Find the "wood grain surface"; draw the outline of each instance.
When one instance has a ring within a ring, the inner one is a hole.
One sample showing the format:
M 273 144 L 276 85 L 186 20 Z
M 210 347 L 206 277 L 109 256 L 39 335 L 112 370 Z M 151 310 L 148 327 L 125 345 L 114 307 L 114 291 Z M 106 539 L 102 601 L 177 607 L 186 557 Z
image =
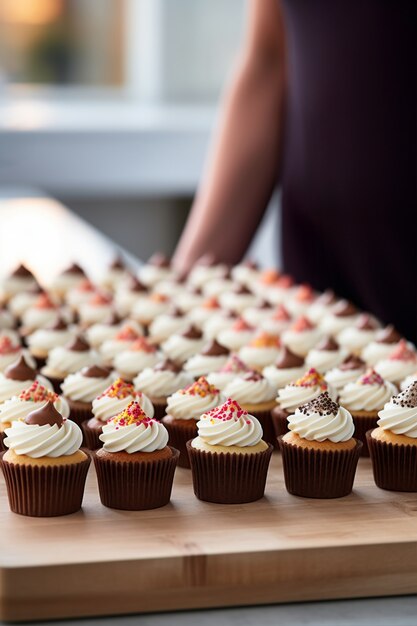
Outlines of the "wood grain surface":
M 200 502 L 193 495 L 190 470 L 177 469 L 171 504 L 161 509 L 142 512 L 126 512 L 107 509 L 99 503 L 94 467 L 90 470 L 83 510 L 71 516 L 49 519 L 20 517 L 9 512 L 3 477 L 0 483 L 0 618 L 6 621 L 99 615 L 280 602 L 417 593 L 417 494 L 385 492 L 374 485 L 369 459 L 360 459 L 354 492 L 346 498 L 331 501 L 302 499 L 289 495 L 285 490 L 279 453 L 274 452 L 265 497 L 254 504 L 225 506 Z

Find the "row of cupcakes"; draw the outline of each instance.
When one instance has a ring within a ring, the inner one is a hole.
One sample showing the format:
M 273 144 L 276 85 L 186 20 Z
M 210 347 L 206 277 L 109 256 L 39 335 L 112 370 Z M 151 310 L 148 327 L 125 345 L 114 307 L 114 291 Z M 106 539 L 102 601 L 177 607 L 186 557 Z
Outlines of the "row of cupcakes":
M 24 515 L 49 516 L 73 513 L 81 507 L 90 456 L 81 450 L 82 433 L 76 423 L 64 417 L 52 398 L 5 430 L 7 451 L 1 460 L 11 510 Z M 147 415 L 139 403 L 134 400 L 104 425 L 99 438 L 103 445 L 93 454 L 101 501 L 107 507 L 130 510 L 150 509 L 166 505 L 170 499 L 175 470 L 180 452 L 169 445 L 169 431 L 164 424 Z M 198 421 L 196 436 L 187 441 L 186 449 L 191 469 L 195 495 L 201 500 L 226 504 L 251 502 L 260 499 L 264 494 L 272 446 L 264 441 L 260 421 L 229 397 L 225 402 L 204 412 Z M 297 496 L 319 498 L 343 497 L 351 492 L 362 443 L 354 438 L 354 423 L 348 410 L 338 405 L 325 390 L 313 400 L 298 407 L 288 419 L 289 432 L 280 438 L 285 484 L 289 493 Z M 406 491 L 417 491 L 417 381 L 391 399 L 380 413 L 377 427 L 367 433 L 376 485 L 382 488 Z

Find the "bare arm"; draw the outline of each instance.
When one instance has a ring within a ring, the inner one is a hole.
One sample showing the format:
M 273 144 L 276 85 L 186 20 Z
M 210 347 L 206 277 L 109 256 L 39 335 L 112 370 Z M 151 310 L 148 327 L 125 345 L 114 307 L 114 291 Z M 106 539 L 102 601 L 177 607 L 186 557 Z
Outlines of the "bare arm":
M 248 21 L 243 48 L 235 74 L 227 92 L 219 125 L 211 151 L 207 169 L 183 233 L 174 256 L 174 264 L 181 271 L 187 271 L 201 255 L 210 252 L 219 260 L 231 263 L 237 262 L 243 255 L 264 212 L 275 185 L 279 168 L 285 83 L 284 37 L 280 0 L 250 0 Z

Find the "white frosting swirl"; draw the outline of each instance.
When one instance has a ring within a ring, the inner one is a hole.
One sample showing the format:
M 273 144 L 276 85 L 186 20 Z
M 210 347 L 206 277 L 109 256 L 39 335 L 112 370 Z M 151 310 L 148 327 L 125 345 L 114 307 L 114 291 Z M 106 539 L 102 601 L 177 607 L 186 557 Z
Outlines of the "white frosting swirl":
M 219 296 L 221 306 L 229 310 L 234 311 L 241 313 L 249 307 L 255 306 L 257 298 L 255 294 L 251 293 L 238 293 L 231 291 L 227 291 L 229 292 L 225 292 Z
M 209 339 L 213 339 L 220 335 L 221 332 L 231 328 L 236 320 L 228 316 L 223 312 L 212 314 L 210 318 L 205 322 L 202 328 L 204 333 L 205 338 Z
M 337 336 L 337 340 L 340 345 L 350 351 L 359 351 L 373 341 L 379 329 L 360 329 L 356 327 L 346 327 Z
M 304 374 L 305 370 L 304 366 L 292 368 L 284 368 L 282 369 L 278 368 L 274 365 L 269 365 L 263 369 L 263 375 L 277 390 L 282 388 L 293 381 L 298 379 Z
M 400 387 L 401 391 L 405 390 L 407 387 L 415 381 L 417 380 L 417 371 L 412 374 L 408 376 L 401 382 Z
M 154 408 L 149 398 L 144 393 L 136 392 L 135 397 L 128 395 L 123 398 L 111 397 L 104 395 L 93 400 L 92 407 L 92 411 L 95 418 L 101 421 L 106 422 L 121 412 L 133 401 L 137 402 L 145 413 L 151 418 L 154 416 Z
M 149 335 L 152 340 L 157 343 L 161 343 L 167 339 L 172 335 L 180 333 L 185 330 L 189 326 L 189 322 L 185 317 L 166 314 L 162 314 L 154 319 L 149 326 Z
M 239 357 L 247 364 L 252 367 L 259 369 L 271 364 L 275 361 L 279 353 L 279 347 L 261 347 L 248 345 L 241 348 L 239 352 Z
M 181 391 L 178 391 L 167 398 L 167 414 L 172 416 L 175 419 L 185 420 L 192 419 L 197 420 L 204 413 L 219 405 L 223 399 L 220 393 L 214 394 L 208 394 L 204 396 L 197 394 L 193 395 L 181 393 Z
M 209 445 L 248 447 L 255 446 L 261 441 L 263 433 L 262 428 L 257 418 L 245 412 L 239 417 L 228 419 L 218 419 L 209 414 L 203 414 L 197 424 L 198 434 L 203 441 Z
M 61 426 L 55 425 L 29 425 L 22 421 L 14 421 L 11 427 L 5 430 L 6 437 L 4 440 L 4 444 L 18 455 L 25 455 L 33 458 L 50 457 L 55 458 L 74 454 L 80 447 L 82 443 L 82 433 L 80 428 L 73 421 L 66 419 Z
M 309 386 L 300 386 L 293 384 L 289 384 L 278 391 L 277 401 L 281 409 L 282 408 L 289 412 L 293 412 L 300 406 L 311 401 L 327 390 L 332 399 L 336 397 L 335 391 L 330 387 L 326 389 L 319 385 Z
M 152 295 L 148 297 L 140 300 L 133 306 L 132 315 L 141 322 L 146 324 L 149 323 L 158 316 L 166 312 L 171 305 L 169 299 L 157 300 Z
M 325 380 L 334 390 L 339 391 L 349 383 L 355 382 L 359 377 L 365 370 L 365 368 L 351 369 L 342 370 L 337 367 L 328 371 L 325 375 Z
M 306 364 L 309 368 L 313 367 L 321 373 L 324 373 L 340 364 L 346 356 L 345 350 L 318 350 L 313 348 L 308 354 L 306 358 Z
M 21 292 L 30 291 L 37 287 L 36 280 L 31 276 L 20 276 L 12 275 L 3 279 L 0 286 L 0 294 L 8 297 L 12 296 Z
M 6 309 L 0 309 L 0 329 L 1 331 L 8 330 L 12 330 L 15 326 L 15 321 L 14 317 L 10 311 Z
M 266 378 L 262 378 L 253 380 L 238 376 L 224 389 L 224 396 L 232 398 L 242 405 L 260 404 L 274 400 L 276 394 L 276 390 Z
M 316 441 L 321 442 L 327 440 L 337 443 L 347 441 L 352 438 L 354 431 L 354 425 L 352 417 L 348 410 L 339 406 L 337 413 L 333 413 L 328 415 L 321 415 L 320 413 L 313 411 L 305 413 L 301 412 L 300 408 L 296 409 L 294 414 L 288 417 L 288 426 L 289 430 L 295 433 L 301 438 L 311 441 Z
M 218 339 L 219 343 L 225 346 L 232 351 L 238 351 L 250 342 L 254 338 L 256 331 L 255 329 L 245 330 L 236 330 L 232 328 L 228 328 L 218 333 Z
M 170 395 L 192 383 L 192 378 L 187 374 L 183 372 L 174 372 L 170 370 L 155 370 L 151 368 L 147 368 L 140 372 L 133 381 L 135 388 L 143 392 L 152 398 L 165 398 Z
M 34 402 L 34 401 L 20 399 L 18 396 L 14 396 L 3 403 L 0 407 L 0 423 L 11 423 L 20 419 L 24 420 L 28 414 L 42 407 L 45 403 L 45 401 Z M 57 411 L 65 418 L 69 417 L 70 410 L 68 404 L 65 399 L 60 396 L 59 395 L 53 404 Z
M 110 452 L 126 452 L 130 454 L 138 452 L 152 452 L 165 448 L 168 443 L 168 433 L 163 424 L 155 420 L 151 420 L 147 423 L 133 424 L 125 426 L 119 426 L 111 420 L 111 421 L 103 426 L 102 433 L 99 437 L 103 444 L 103 450 Z
M 47 352 L 58 346 L 62 346 L 69 342 L 75 334 L 75 331 L 69 329 L 59 330 L 45 329 L 41 328 L 34 331 L 27 339 L 28 346 L 32 349 L 37 350 L 41 350 Z
M 40 308 L 34 307 L 28 309 L 23 313 L 22 318 L 22 324 L 26 327 L 32 329 L 37 329 L 43 327 L 47 325 L 55 320 L 58 312 L 57 308 Z
M 158 363 L 161 359 L 160 353 L 156 352 L 148 352 L 144 350 L 130 350 L 128 349 L 116 355 L 113 362 L 116 370 L 121 374 L 127 374 L 129 377 L 134 376 L 147 367 L 152 367 Z
M 184 366 L 185 371 L 195 378 L 221 369 L 226 363 L 228 359 L 228 355 L 209 355 L 197 354 L 188 359 Z
M 361 354 L 361 358 L 365 361 L 368 366 L 373 367 L 380 361 L 387 358 L 392 352 L 399 344 L 399 342 L 390 344 L 386 343 L 381 343 L 374 341 L 365 346 Z
M 398 383 L 416 370 L 417 362 L 414 360 L 408 360 L 392 359 L 388 358 L 378 362 L 375 366 L 375 371 L 383 378 L 391 382 Z
M 80 371 L 67 376 L 61 385 L 61 388 L 64 395 L 71 400 L 85 402 L 92 402 L 95 398 L 103 393 L 112 383 L 114 377 L 110 374 L 104 378 L 100 378 L 84 376 L 81 371 Z
M 192 339 L 178 335 L 174 335 L 162 344 L 162 351 L 171 359 L 180 363 L 184 363 L 189 358 L 201 350 L 204 344 L 204 339 Z
M 383 385 L 375 384 L 361 384 L 360 381 L 349 383 L 341 390 L 339 402 L 351 411 L 376 411 L 382 408 L 391 397 L 397 393 L 397 388 L 392 383 L 385 381 Z
M 238 373 L 231 371 L 226 372 L 224 371 L 215 371 L 217 372 L 212 372 L 207 375 L 207 381 L 223 392 L 227 385 L 233 381 L 238 375 Z
M 359 316 L 360 315 L 356 313 L 352 315 L 340 316 L 335 315 L 331 312 L 324 316 L 320 323 L 320 329 L 323 334 L 335 336 L 339 334 L 345 328 L 354 326 Z
M 46 376 L 49 372 L 51 376 L 55 374 L 58 376 L 62 375 L 64 376 L 70 373 L 74 373 L 83 368 L 92 365 L 96 365 L 102 362 L 96 351 L 92 350 L 80 351 L 70 350 L 63 346 L 57 346 L 50 351 L 48 357 L 46 365 L 44 369 Z
M 113 304 L 111 302 L 98 305 L 87 302 L 79 305 L 79 313 L 80 321 L 86 324 L 92 324 L 102 322 L 108 318 L 111 314 L 113 308 Z
M 282 342 L 294 353 L 301 356 L 306 356 L 309 351 L 317 343 L 320 338 L 320 333 L 318 329 L 314 328 L 309 330 L 299 331 L 289 329 L 284 331 L 282 335 Z
M 144 264 L 139 270 L 138 276 L 140 281 L 147 286 L 153 287 L 162 281 L 172 280 L 175 276 L 175 273 L 173 269 L 169 267 L 161 267 L 156 265 L 148 264 Z
M 19 395 L 23 391 L 30 387 L 34 380 L 16 380 L 8 378 L 2 373 L 0 373 L 0 404 L 13 397 Z M 35 378 L 39 383 L 48 389 L 48 390 L 53 391 L 53 387 L 49 380 L 39 375 Z
M 417 407 L 402 406 L 395 403 L 392 398 L 377 415 L 379 415 L 379 419 L 377 423 L 383 430 L 391 432 L 398 435 L 404 435 L 413 438 L 417 438 Z

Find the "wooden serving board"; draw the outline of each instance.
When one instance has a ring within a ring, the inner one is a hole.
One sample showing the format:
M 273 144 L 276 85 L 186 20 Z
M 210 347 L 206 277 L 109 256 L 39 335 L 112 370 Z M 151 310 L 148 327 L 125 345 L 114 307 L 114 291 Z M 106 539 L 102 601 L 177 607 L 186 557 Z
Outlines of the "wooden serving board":
M 126 512 L 107 509 L 99 503 L 94 467 L 90 470 L 83 510 L 75 515 L 58 518 L 25 518 L 9 512 L 3 478 L 0 484 L 1 551 L 0 556 L 0 618 L 9 621 L 113 614 L 340 598 L 417 593 L 417 494 L 385 492 L 374 485 L 369 459 L 360 459 L 354 492 L 346 498 L 331 501 L 303 499 L 289 495 L 285 490 L 279 453 L 275 452 L 271 464 L 265 499 L 252 504 L 225 506 L 200 502 L 193 495 L 190 470 L 177 469 L 171 504 L 161 509 L 142 512 Z

